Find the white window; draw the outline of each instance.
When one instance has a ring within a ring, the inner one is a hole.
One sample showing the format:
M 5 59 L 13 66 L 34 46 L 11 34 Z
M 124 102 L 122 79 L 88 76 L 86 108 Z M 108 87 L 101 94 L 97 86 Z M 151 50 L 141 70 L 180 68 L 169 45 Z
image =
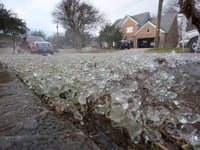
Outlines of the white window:
M 127 33 L 133 33 L 133 27 L 127 27 L 126 32 Z

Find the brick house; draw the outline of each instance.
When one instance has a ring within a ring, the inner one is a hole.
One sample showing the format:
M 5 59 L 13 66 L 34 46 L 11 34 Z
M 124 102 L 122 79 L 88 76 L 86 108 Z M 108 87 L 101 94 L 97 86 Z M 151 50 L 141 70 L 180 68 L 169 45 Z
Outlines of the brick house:
M 141 48 L 154 47 L 154 44 L 156 32 L 156 26 L 157 20 L 155 17 L 151 18 L 148 11 L 144 13 L 133 16 L 126 16 L 122 19 L 117 20 L 114 24 L 121 29 L 121 31 L 123 34 L 123 39 L 126 39 L 131 41 L 133 47 L 136 48 Z M 178 32 L 177 19 L 177 15 L 175 14 L 166 14 L 168 15 L 164 15 L 161 17 L 160 34 L 160 43 L 159 47 L 174 47 L 177 45 L 178 41 Z

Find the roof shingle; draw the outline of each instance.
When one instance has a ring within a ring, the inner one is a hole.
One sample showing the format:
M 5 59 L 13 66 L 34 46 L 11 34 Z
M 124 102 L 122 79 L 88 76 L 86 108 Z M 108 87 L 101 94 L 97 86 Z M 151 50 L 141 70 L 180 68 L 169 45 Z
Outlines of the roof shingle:
M 144 12 L 146 13 L 139 14 L 132 16 L 131 17 L 138 22 L 140 27 L 141 27 L 150 19 L 150 15 L 149 12 Z
M 167 33 L 168 33 L 172 24 L 175 18 L 176 20 L 177 16 L 175 13 L 171 13 L 171 14 L 162 15 L 161 18 L 160 28 L 166 32 Z M 154 24 L 155 25 L 157 25 L 157 19 L 158 18 L 154 17 L 150 19 L 150 22 Z

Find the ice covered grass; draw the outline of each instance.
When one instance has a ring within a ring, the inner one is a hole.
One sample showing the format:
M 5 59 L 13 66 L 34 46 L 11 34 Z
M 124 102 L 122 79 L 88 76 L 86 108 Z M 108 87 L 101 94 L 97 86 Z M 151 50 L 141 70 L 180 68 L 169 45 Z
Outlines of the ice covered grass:
M 163 141 L 162 133 L 156 127 L 162 127 L 168 133 L 178 137 L 187 139 L 192 145 L 197 146 L 200 142 L 200 134 L 198 129 L 193 125 L 199 124 L 200 120 L 199 111 L 192 108 L 183 100 L 181 96 L 187 89 L 188 80 L 192 77 L 194 78 L 194 74 L 187 71 L 188 65 L 199 65 L 199 59 L 187 60 L 174 52 L 170 54 L 141 54 L 121 53 L 99 54 L 60 54 L 53 56 L 25 55 L 9 56 L 5 58 L 0 58 L 1 63 L 2 62 L 25 82 L 29 88 L 33 90 L 36 94 L 41 96 L 50 106 L 55 108 L 58 112 L 72 112 L 77 120 L 82 120 L 88 113 L 93 112 L 104 115 L 108 118 L 112 120 L 114 126 L 126 127 L 131 138 L 135 143 L 139 143 L 141 139 L 154 142 Z M 200 75 L 195 73 L 196 84 L 200 81 Z M 195 84 L 192 92 L 198 92 L 200 89 Z

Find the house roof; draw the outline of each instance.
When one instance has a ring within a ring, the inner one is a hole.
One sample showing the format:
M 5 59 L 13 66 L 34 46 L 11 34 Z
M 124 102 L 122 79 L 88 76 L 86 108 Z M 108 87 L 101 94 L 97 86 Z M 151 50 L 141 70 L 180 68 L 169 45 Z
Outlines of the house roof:
M 162 15 L 161 18 L 160 28 L 166 32 L 167 34 L 169 31 L 171 26 L 174 21 L 175 18 L 176 20 L 177 16 L 175 13 L 171 13 L 171 14 Z M 157 25 L 157 19 L 158 18 L 154 17 L 150 19 L 150 22 L 154 24 L 155 25 Z
M 144 25 L 149 19 L 150 17 L 149 12 L 144 12 L 146 13 L 139 14 L 132 16 L 128 16 L 128 15 L 124 17 L 126 18 L 122 18 L 115 21 L 114 24 L 115 25 L 119 27 L 121 26 L 124 21 L 124 19 L 125 21 L 127 17 L 129 17 L 136 21 L 137 23 L 138 21 L 139 27 L 140 27 Z
M 113 24 L 118 27 L 119 26 L 122 19 L 117 19 L 119 20 L 116 20 Z
M 123 18 L 119 19 L 114 22 L 114 25 L 118 27 L 121 27 L 124 21 L 125 21 L 127 17 L 130 17 L 138 23 L 139 27 L 139 29 L 149 21 L 156 26 L 157 24 L 157 17 L 150 18 L 150 16 L 149 12 L 144 12 L 146 13 L 139 14 L 132 16 L 126 16 Z M 164 15 L 161 16 L 161 20 L 160 29 L 162 30 L 166 33 L 168 33 L 172 24 L 174 21 L 174 19 L 177 19 L 177 15 L 176 13 L 173 13 Z
M 142 26 L 149 20 L 150 16 L 149 12 L 144 12 L 146 13 L 139 14 L 132 16 L 131 17 L 139 23 L 140 27 Z

